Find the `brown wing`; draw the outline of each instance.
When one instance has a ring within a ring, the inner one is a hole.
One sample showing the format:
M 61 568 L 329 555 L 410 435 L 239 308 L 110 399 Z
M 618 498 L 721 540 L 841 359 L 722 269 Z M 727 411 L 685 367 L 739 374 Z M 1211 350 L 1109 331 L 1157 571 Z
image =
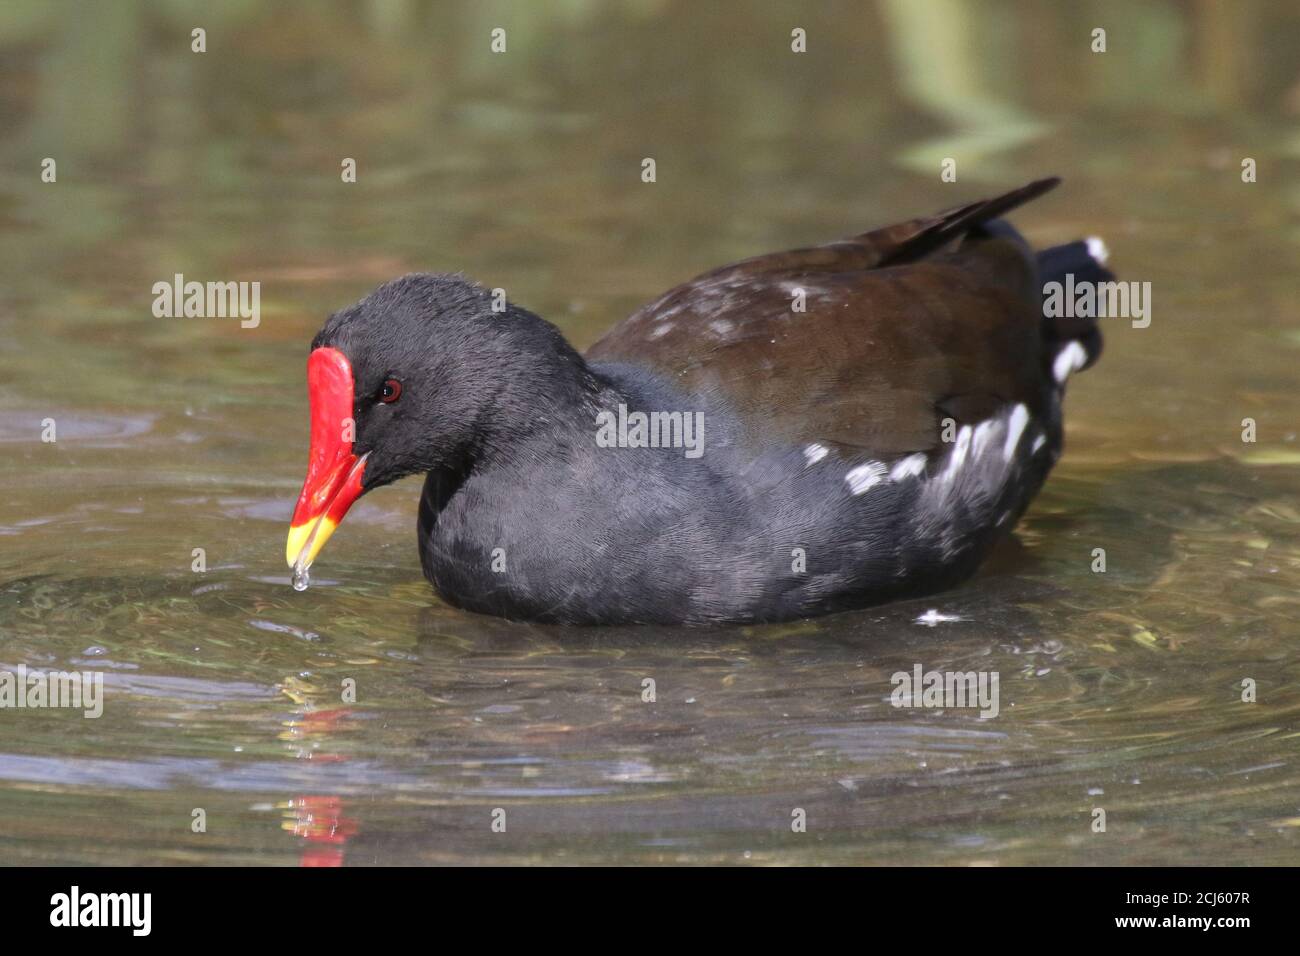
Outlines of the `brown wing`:
M 935 448 L 946 415 L 962 423 L 979 421 L 1006 402 L 1024 402 L 1033 413 L 1041 402 L 1042 359 L 1040 298 L 1030 255 L 1021 243 L 971 230 L 1054 187 L 1059 180 L 1049 179 L 930 218 L 910 221 L 830 244 L 757 257 L 718 269 L 674 288 L 620 323 L 587 351 L 588 359 L 649 365 L 685 391 L 725 399 L 757 440 L 834 443 L 880 458 Z M 803 290 L 805 311 L 796 311 L 797 290 Z

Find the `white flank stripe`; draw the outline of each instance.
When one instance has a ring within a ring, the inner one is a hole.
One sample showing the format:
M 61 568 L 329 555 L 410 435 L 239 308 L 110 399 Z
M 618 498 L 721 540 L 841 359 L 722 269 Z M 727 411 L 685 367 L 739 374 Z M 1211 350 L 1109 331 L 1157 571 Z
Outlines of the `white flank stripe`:
M 889 476 L 892 481 L 899 481 L 905 478 L 919 475 L 925 468 L 927 459 L 925 453 L 916 453 L 900 460 L 894 464 Z
M 818 462 L 828 454 L 828 450 L 825 446 L 815 443 L 805 446 L 803 453 L 809 466 Z
M 944 480 L 951 479 L 965 462 L 972 441 L 972 430 L 970 426 L 963 426 L 959 431 L 955 445 L 950 457 L 948 465 L 943 475 Z
M 997 423 L 995 419 L 989 419 L 979 424 L 975 429 L 973 440 L 972 455 L 977 458 L 981 455 L 988 440 L 993 430 Z
M 853 495 L 860 495 L 885 479 L 886 467 L 878 462 L 869 462 L 851 470 L 846 474 L 845 479 L 848 484 Z
M 1004 460 L 1010 462 L 1013 457 L 1021 436 L 1029 420 L 1029 414 L 1026 406 L 1022 404 L 1017 404 L 1012 411 L 1008 425 L 1008 431 L 1003 450 Z

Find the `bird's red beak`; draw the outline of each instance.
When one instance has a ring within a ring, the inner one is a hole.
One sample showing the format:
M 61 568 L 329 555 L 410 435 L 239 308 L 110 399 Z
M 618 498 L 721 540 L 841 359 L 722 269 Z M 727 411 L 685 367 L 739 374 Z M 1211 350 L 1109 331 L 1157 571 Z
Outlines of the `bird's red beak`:
M 354 382 L 351 366 L 346 356 L 338 349 L 324 347 L 313 350 L 309 358 L 307 375 L 311 417 L 309 461 L 306 478 L 292 518 L 286 549 L 287 563 L 298 571 L 309 567 L 352 504 L 361 494 L 365 455 L 359 458 L 352 453 L 355 425 L 353 418 Z

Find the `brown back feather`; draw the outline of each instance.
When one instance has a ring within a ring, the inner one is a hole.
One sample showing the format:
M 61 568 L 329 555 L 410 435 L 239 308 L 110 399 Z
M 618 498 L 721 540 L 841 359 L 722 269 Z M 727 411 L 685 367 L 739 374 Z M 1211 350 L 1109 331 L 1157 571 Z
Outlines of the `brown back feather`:
M 1048 179 L 926 219 L 912 220 L 825 245 L 760 256 L 717 269 L 676 287 L 621 322 L 588 350 L 588 359 L 646 365 L 686 392 L 726 401 L 745 425 L 756 452 L 774 442 L 790 444 L 820 443 L 884 459 L 937 448 L 944 416 L 964 423 L 980 421 L 1006 402 L 1024 402 L 1033 414 L 1042 400 L 1041 302 L 1031 255 L 1020 243 L 979 233 L 978 226 L 1053 188 L 1059 180 Z M 807 312 L 792 311 L 796 288 L 805 289 Z

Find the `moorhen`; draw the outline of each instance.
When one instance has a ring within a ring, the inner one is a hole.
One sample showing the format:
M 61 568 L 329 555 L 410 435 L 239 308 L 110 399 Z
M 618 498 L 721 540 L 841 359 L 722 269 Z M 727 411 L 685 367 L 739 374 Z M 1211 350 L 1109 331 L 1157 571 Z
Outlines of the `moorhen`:
M 352 503 L 364 492 L 419 472 L 426 475 L 419 511 L 418 546 L 425 575 L 447 601 L 464 609 L 507 617 L 568 624 L 761 622 L 815 615 L 948 588 L 970 575 L 1026 508 L 1062 450 L 1062 396 L 1068 376 L 1095 361 L 1102 342 L 1093 319 L 1044 317 L 1044 283 L 1072 273 L 1077 283 L 1110 279 L 1099 239 L 1034 251 L 1000 216 L 1057 185 L 1053 177 L 989 199 L 829 244 L 765 255 L 714 270 L 672 289 L 621 322 L 581 356 L 552 324 L 459 275 L 412 274 L 394 280 L 330 317 L 313 342 L 308 362 L 311 456 L 286 547 L 296 586 Z

